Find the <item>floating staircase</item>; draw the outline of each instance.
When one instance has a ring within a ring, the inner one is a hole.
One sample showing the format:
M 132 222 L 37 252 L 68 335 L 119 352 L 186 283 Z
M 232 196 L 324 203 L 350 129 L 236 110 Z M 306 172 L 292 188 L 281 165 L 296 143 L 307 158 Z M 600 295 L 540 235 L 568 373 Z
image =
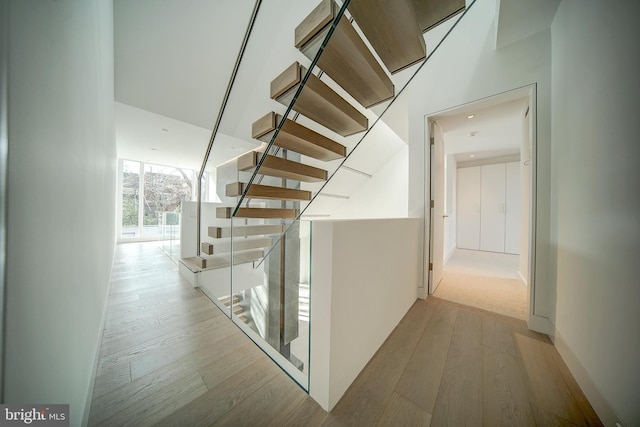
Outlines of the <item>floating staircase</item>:
M 292 107 L 294 111 L 342 137 L 367 131 L 369 123 L 364 110 L 394 97 L 394 85 L 390 76 L 424 60 L 427 55 L 423 32 L 464 9 L 464 0 L 435 0 L 429 3 L 419 0 L 351 0 L 348 5 L 348 15 L 341 16 L 316 65 L 353 99 L 347 100 L 315 74 L 310 74 Z M 301 155 L 324 161 L 339 160 L 347 155 L 346 147 L 321 133 L 272 111 L 252 123 L 251 135 L 255 139 L 279 148 L 277 155 L 272 151 L 265 156 L 263 148 L 245 153 L 236 159 L 237 171 L 256 173 L 261 177 L 280 178 L 280 185 L 264 185 L 258 179 L 250 185 L 240 180 L 226 184 L 223 195 L 238 198 L 244 194 L 245 206 L 216 208 L 216 217 L 221 219 L 240 218 L 247 220 L 265 220 L 264 224 L 234 225 L 233 229 L 222 227 L 209 227 L 209 236 L 213 239 L 238 238 L 233 243 L 202 243 L 201 252 L 206 258 L 198 257 L 191 262 L 207 267 L 231 265 L 229 252 L 234 251 L 234 264 L 240 259 L 250 261 L 273 244 L 273 239 L 265 236 L 282 234 L 285 225 L 266 223 L 277 219 L 294 221 L 299 215 L 298 203 L 312 200 L 311 192 L 300 189 L 296 182 L 322 182 L 328 179 L 328 171 L 300 162 Z M 322 0 L 294 30 L 294 46 L 311 60 L 315 57 L 337 17 L 339 7 L 334 0 Z M 301 63 L 295 61 L 270 83 L 270 98 L 288 107 L 308 71 Z M 255 240 L 249 236 L 261 236 Z
M 286 107 L 288 117 L 271 110 L 251 125 L 251 138 L 263 142 L 261 146 L 217 167 L 217 192 L 225 205 L 215 209 L 216 224 L 226 225 L 208 227 L 208 241 L 200 243 L 199 256 L 183 260 L 193 271 L 218 269 L 238 265 L 233 271 L 211 271 L 204 274 L 213 290 L 208 290 L 237 317 L 301 371 L 304 365 L 291 351 L 291 343 L 299 336 L 301 289 L 301 225 L 297 222 L 303 205 L 313 200 L 313 193 L 302 188 L 308 184 L 323 184 L 329 179 L 331 166 L 348 156 L 348 137 L 369 130 L 369 119 L 374 113 L 367 109 L 395 98 L 394 75 L 424 60 L 427 56 L 423 32 L 465 9 L 465 0 L 346 0 L 340 8 L 333 0 L 323 0 L 294 29 L 294 47 L 316 66 L 311 74 L 301 62 L 292 63 L 270 82 L 269 97 Z M 302 115 L 302 123 L 295 121 Z

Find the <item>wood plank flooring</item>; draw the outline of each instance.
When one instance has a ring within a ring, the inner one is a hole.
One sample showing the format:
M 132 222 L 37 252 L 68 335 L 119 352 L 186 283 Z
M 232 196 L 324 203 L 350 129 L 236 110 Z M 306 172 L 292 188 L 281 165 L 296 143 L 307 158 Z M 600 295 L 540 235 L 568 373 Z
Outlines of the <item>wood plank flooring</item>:
M 523 321 L 434 298 L 418 300 L 361 373 L 331 413 L 325 412 L 202 294 L 179 276 L 177 268 L 156 244 L 119 244 L 114 266 L 107 316 L 89 423 L 93 426 L 208 426 L 494 426 L 593 426 L 601 423 L 548 338 L 527 329 Z

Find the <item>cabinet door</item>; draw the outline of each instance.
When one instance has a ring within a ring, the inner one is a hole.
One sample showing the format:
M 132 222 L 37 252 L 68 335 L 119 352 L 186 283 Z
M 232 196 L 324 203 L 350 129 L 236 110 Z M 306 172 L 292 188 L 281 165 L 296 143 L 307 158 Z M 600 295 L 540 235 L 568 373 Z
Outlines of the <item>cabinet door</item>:
M 456 231 L 457 247 L 463 249 L 471 249 L 478 250 L 480 246 L 480 195 L 481 167 L 458 168 L 457 186 Z
M 520 246 L 521 202 L 521 189 L 520 166 L 519 162 L 511 162 L 506 164 L 506 205 L 505 252 L 513 254 L 519 254 L 520 250 Z
M 481 219 L 480 242 L 480 249 L 484 251 L 504 252 L 505 248 L 505 164 L 494 164 L 481 166 Z

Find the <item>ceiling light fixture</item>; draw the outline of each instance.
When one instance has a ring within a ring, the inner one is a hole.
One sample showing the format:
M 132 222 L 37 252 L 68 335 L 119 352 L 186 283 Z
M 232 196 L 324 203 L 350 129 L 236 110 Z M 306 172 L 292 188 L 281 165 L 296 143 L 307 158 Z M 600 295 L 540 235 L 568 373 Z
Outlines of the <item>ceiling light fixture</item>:
M 475 154 L 472 154 L 468 157 L 473 158 L 475 157 Z
M 162 131 L 168 132 L 168 129 L 166 128 L 161 128 Z
M 480 132 L 478 131 L 473 131 L 468 134 L 471 137 L 477 136 L 476 135 Z
M 153 147 L 150 149 L 153 151 L 157 151 L 157 148 Z
M 475 117 L 475 114 L 471 114 L 466 117 L 469 119 L 471 119 Z

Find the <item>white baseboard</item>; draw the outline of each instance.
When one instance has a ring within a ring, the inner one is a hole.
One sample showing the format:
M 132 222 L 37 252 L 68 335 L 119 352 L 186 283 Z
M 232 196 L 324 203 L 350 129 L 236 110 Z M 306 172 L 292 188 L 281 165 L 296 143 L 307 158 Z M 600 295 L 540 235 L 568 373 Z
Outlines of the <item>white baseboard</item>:
M 106 292 L 106 296 L 103 307 L 102 315 L 100 323 L 100 327 L 94 359 L 90 376 L 90 381 L 82 417 L 81 424 L 83 426 L 87 426 L 89 420 L 95 383 L 100 357 L 101 349 L 106 322 L 108 305 L 111 285 L 111 277 L 115 260 L 115 253 L 117 244 L 114 244 L 114 248 Z
M 450 249 L 444 258 L 443 263 L 443 265 L 446 265 L 449 260 L 455 251 L 456 250 L 456 246 L 455 246 L 451 248 Z
M 551 330 L 551 323 L 548 318 L 531 314 L 530 314 L 527 322 L 528 328 L 534 331 L 545 334 L 549 335 Z
M 592 380 L 589 374 L 568 345 L 554 325 L 551 325 L 552 329 L 549 335 L 557 350 L 586 397 L 591 404 L 597 415 L 605 426 L 609 426 L 624 425 L 607 401 L 600 392 Z
M 517 274 L 522 283 L 524 284 L 525 288 L 528 288 L 528 283 L 527 281 L 520 271 L 518 269 Z

